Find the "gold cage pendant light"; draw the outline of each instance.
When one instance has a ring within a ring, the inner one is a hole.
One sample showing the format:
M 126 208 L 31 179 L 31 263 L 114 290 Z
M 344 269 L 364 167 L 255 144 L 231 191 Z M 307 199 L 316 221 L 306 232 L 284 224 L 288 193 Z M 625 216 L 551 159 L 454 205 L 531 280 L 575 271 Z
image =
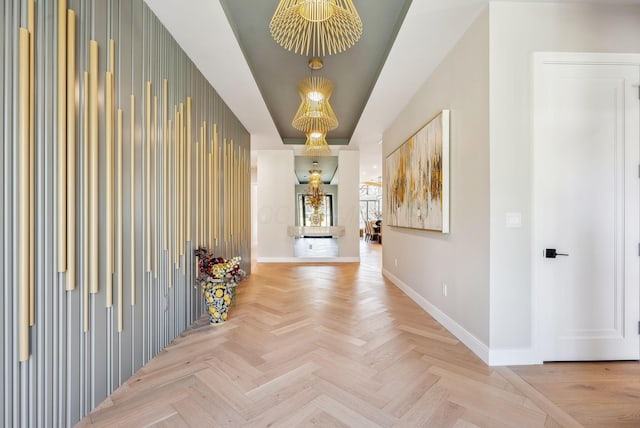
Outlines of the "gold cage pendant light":
M 331 154 L 331 151 L 326 139 L 326 133 L 318 131 L 312 131 L 306 133 L 306 138 L 304 155 L 309 156 L 327 156 Z
M 269 26 L 272 35 L 275 41 L 286 49 L 302 55 L 323 56 L 342 52 L 353 46 L 360 39 L 363 27 L 360 17 L 351 0 L 280 0 Z
M 330 104 L 330 99 L 333 89 L 333 82 L 326 78 L 318 76 L 311 76 L 298 81 L 298 90 L 301 102 L 292 122 L 294 128 L 306 133 L 307 132 L 317 131 L 325 133 L 338 127 L 338 120 Z

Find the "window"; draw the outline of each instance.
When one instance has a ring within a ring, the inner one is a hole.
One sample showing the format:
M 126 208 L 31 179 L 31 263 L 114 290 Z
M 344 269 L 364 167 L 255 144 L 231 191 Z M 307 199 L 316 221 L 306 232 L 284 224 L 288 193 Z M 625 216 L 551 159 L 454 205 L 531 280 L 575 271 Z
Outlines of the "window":
M 360 228 L 364 230 L 365 222 L 373 220 L 378 220 L 382 218 L 382 186 L 376 182 L 365 182 L 360 185 Z
M 318 210 L 319 214 L 323 217 L 320 226 L 334 226 L 333 215 L 333 195 L 325 193 L 324 202 Z M 309 218 L 315 209 L 307 204 L 307 195 L 299 194 L 298 205 L 298 214 L 299 224 L 302 226 L 310 226 Z
M 378 199 L 374 200 L 360 200 L 360 227 L 363 228 L 366 221 L 375 220 L 379 219 L 381 216 L 381 211 L 380 209 L 381 205 L 381 201 Z

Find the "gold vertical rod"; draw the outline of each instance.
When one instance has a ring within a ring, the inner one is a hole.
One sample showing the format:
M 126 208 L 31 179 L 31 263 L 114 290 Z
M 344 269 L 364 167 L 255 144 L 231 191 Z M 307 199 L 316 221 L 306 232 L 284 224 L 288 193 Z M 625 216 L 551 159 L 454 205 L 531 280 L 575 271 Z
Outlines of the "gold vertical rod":
M 246 245 L 251 249 L 251 202 L 250 204 L 251 196 L 251 158 L 250 151 L 246 149 L 245 162 L 245 173 L 244 171 L 245 181 L 244 185 L 245 193 L 245 233 Z
M 179 219 L 179 245 L 180 255 L 184 255 L 184 239 L 185 235 L 184 230 L 185 221 L 184 192 L 185 172 L 184 163 L 184 148 L 185 144 L 184 137 L 184 103 L 180 103 L 179 116 L 180 123 L 179 132 L 180 141 L 179 148 L 179 206 L 178 206 L 180 214 Z
M 151 223 L 150 182 L 151 175 L 149 170 L 151 162 L 151 93 L 151 81 L 146 81 L 145 114 L 145 148 L 146 152 L 145 163 L 145 235 L 146 242 L 145 249 L 145 266 L 146 272 L 151 272 Z
M 249 155 L 246 150 L 243 150 L 243 168 L 242 175 L 243 183 L 242 181 L 243 197 L 243 222 L 242 231 L 243 245 L 247 240 L 247 229 L 246 225 L 247 221 L 247 213 L 248 209 L 247 200 L 247 164 Z
M 207 134 L 206 121 L 203 121 L 201 128 L 202 130 L 202 138 L 203 144 L 201 148 L 201 178 L 200 176 L 201 183 L 200 188 L 201 199 L 200 210 L 201 216 L 200 220 L 201 224 L 201 243 L 210 248 L 210 244 L 208 241 L 208 236 L 207 232 L 209 225 L 207 225 L 206 216 L 205 218 L 206 212 L 207 199 L 205 197 L 205 189 L 208 189 L 207 177 L 206 173 L 207 169 L 208 156 L 209 148 L 208 150 Z
M 238 238 L 238 243 L 240 249 L 242 240 L 243 239 L 242 232 L 242 226 L 244 217 L 243 204 L 243 191 L 242 182 L 243 160 L 243 150 L 239 145 L 238 150 L 237 177 L 237 182 L 238 194 L 237 198 L 238 216 L 237 228 Z
M 67 177 L 66 166 L 67 161 L 66 132 L 66 118 L 67 106 L 66 99 L 67 91 L 66 87 L 67 77 L 66 69 L 67 61 L 66 55 L 67 39 L 67 0 L 58 0 L 58 47 L 57 70 L 58 74 L 57 83 L 57 153 L 58 157 L 57 168 L 57 213 L 58 245 L 57 249 L 58 257 L 58 272 L 65 272 L 67 269 L 66 262 L 67 252 L 66 213 L 67 203 L 66 198 L 67 186 L 66 181 Z
M 234 161 L 234 193 L 233 191 L 234 199 L 235 213 L 236 217 L 234 223 L 235 229 L 235 233 L 234 237 L 236 245 L 236 249 L 240 248 L 239 247 L 240 239 L 240 230 L 239 226 L 241 222 L 241 210 L 240 203 L 241 199 L 240 186 L 240 177 L 239 173 L 240 169 L 240 162 L 241 152 L 238 146 L 236 150 L 236 155 Z
M 200 246 L 208 246 L 208 236 L 206 230 L 206 221 L 204 216 L 206 212 L 206 199 L 204 198 L 206 182 L 206 163 L 205 165 L 208 144 L 206 137 L 206 132 L 202 126 L 202 143 L 200 147 L 200 154 L 199 158 L 200 168 L 200 173 L 198 179 L 200 181 L 198 198 L 200 201 L 199 207 L 200 213 L 200 221 L 199 225 L 200 231 Z
M 236 200 L 238 199 L 236 195 L 236 156 L 235 147 L 233 144 L 233 140 L 228 144 L 231 148 L 231 158 L 229 163 L 231 167 L 231 174 L 229 174 L 231 181 L 231 188 L 229 192 L 229 209 L 231 210 L 231 214 L 229 215 L 229 219 L 231 223 L 231 242 L 235 243 L 236 239 Z
M 233 229 L 233 220 L 232 215 L 233 209 L 233 205 L 232 201 L 233 197 L 232 193 L 233 167 L 233 162 L 232 143 L 230 140 L 228 143 L 227 174 L 227 198 L 228 210 L 227 212 L 229 217 L 228 226 L 228 244 L 227 254 L 231 257 L 229 251 L 233 249 L 233 235 L 232 237 Z
M 111 75 L 115 76 L 115 41 L 114 39 L 110 39 L 109 44 L 109 71 L 113 74 Z
M 168 172 L 167 179 L 167 186 L 166 193 L 171 199 L 170 203 L 167 208 L 167 221 L 169 234 L 167 235 L 168 245 L 168 258 L 170 264 L 173 259 L 173 252 L 174 244 L 173 227 L 172 229 L 174 215 L 175 195 L 172 184 L 173 180 L 172 168 L 170 156 L 172 152 L 172 138 L 173 134 L 172 127 L 172 120 L 168 120 L 168 128 L 167 133 L 168 137 L 167 154 L 167 168 Z M 169 288 L 172 288 L 173 273 L 172 269 L 169 267 Z
M 201 246 L 206 243 L 205 232 L 205 220 L 203 216 L 204 211 L 203 207 L 206 201 L 202 197 L 203 191 L 205 184 L 205 170 L 203 160 L 203 149 L 206 150 L 207 142 L 204 127 L 201 127 L 202 131 L 202 141 L 199 147 L 199 153 L 198 157 L 199 171 L 196 178 L 198 181 L 198 189 L 197 198 L 199 202 L 198 206 L 199 214 L 198 226 L 199 232 L 199 245 Z
M 31 273 L 29 277 L 29 321 L 30 325 L 35 325 L 35 275 L 33 274 L 35 271 L 35 124 L 35 36 L 35 4 L 34 0 L 28 0 L 28 23 L 27 27 L 29 34 L 29 158 L 29 234 L 29 272 Z
M 242 200 L 241 201 L 242 213 L 241 236 L 242 242 L 244 243 L 246 237 L 245 234 L 245 229 L 244 225 L 246 218 L 246 206 L 245 202 L 246 192 L 245 184 L 246 180 L 245 172 L 246 166 L 245 168 L 246 160 L 246 151 L 242 150 L 241 175 L 241 196 Z
M 177 108 L 178 107 L 174 106 L 174 138 L 173 142 L 174 154 L 174 165 L 173 174 L 174 190 L 173 192 L 174 198 L 172 206 L 173 212 L 173 252 L 175 265 L 179 265 L 178 245 L 179 247 L 178 234 L 178 217 L 179 213 L 177 205 L 179 204 L 178 193 L 179 192 L 178 167 L 179 155 L 178 157 L 179 139 L 178 131 L 179 129 L 179 118 Z
M 195 226 L 196 232 L 195 237 L 196 243 L 193 247 L 197 248 L 202 245 L 201 208 L 202 201 L 199 196 L 201 191 L 202 183 L 200 180 L 203 172 L 201 168 L 201 148 L 203 144 L 205 144 L 203 129 L 204 128 L 200 127 L 200 136 L 199 143 L 196 144 L 195 149 L 195 158 L 194 160 L 196 168 L 195 177 L 195 203 L 196 213 Z
M 242 238 L 243 207 L 242 200 L 243 202 L 242 181 L 242 165 L 243 153 L 242 148 L 238 145 L 238 151 L 237 170 L 236 174 L 237 180 L 237 188 L 238 192 L 237 199 L 238 219 L 237 223 L 238 243 L 238 248 L 241 248 Z
M 191 217 L 191 203 L 192 199 L 191 195 L 192 187 L 192 152 L 191 129 L 191 98 L 187 96 L 186 101 L 186 156 L 186 202 L 185 206 L 186 210 L 186 226 L 185 224 L 186 232 L 185 241 L 188 242 L 192 240 L 192 233 L 191 228 L 192 224 Z
M 130 255 L 131 285 L 131 305 L 136 305 L 136 278 L 135 274 L 136 264 L 136 257 L 135 242 L 136 244 L 135 227 L 136 220 L 135 213 L 135 97 L 132 93 L 130 97 L 130 222 L 131 226 L 130 233 Z
M 122 109 L 117 109 L 117 192 L 118 196 L 117 221 L 117 265 L 116 269 L 117 277 L 117 290 L 118 328 L 118 332 L 123 332 L 123 164 L 123 113 Z
M 210 244 L 208 240 L 208 228 L 209 226 L 206 218 L 207 208 L 206 189 L 208 189 L 207 177 L 208 166 L 207 168 L 208 152 L 208 144 L 206 132 L 203 126 L 203 144 L 201 148 L 200 165 L 201 163 L 200 183 L 200 201 L 201 199 L 200 210 L 201 236 L 201 245 L 209 246 Z
M 226 139 L 222 139 L 221 156 L 221 200 L 221 242 L 223 242 L 226 250 L 227 238 L 227 227 L 228 217 L 226 213 L 227 208 L 226 199 L 227 194 L 226 189 L 226 173 L 227 169 L 226 165 L 227 161 L 226 142 Z M 225 256 L 227 255 L 225 251 Z
M 243 242 L 247 241 L 247 214 L 248 210 L 247 197 L 248 192 L 247 191 L 247 164 L 249 156 L 246 150 L 243 150 L 243 183 L 242 187 L 243 191 L 243 228 L 242 232 Z
M 234 212 L 234 206 L 233 201 L 234 197 L 233 193 L 234 167 L 234 151 L 233 142 L 231 139 L 229 142 L 229 151 L 228 166 L 229 170 L 228 179 L 228 193 L 229 215 L 229 236 L 230 250 L 233 251 L 234 239 L 235 239 L 234 232 L 234 220 L 233 216 Z
M 217 140 L 215 136 L 216 129 L 214 124 L 213 129 L 213 138 L 211 142 L 211 157 L 209 163 L 208 189 L 209 211 L 209 238 L 211 247 L 213 248 L 217 245 L 216 238 L 217 240 L 216 217 L 218 216 L 219 208 L 218 200 L 216 199 L 217 191 L 216 182 L 217 178 Z
M 202 142 L 204 146 L 204 156 L 202 165 L 204 168 L 204 160 L 206 160 L 206 155 L 209 150 L 207 148 L 208 145 L 207 140 L 207 123 L 206 121 L 202 121 Z M 200 210 L 203 216 L 200 222 L 205 223 L 204 216 L 204 210 Z M 205 183 L 206 180 L 201 180 L 203 185 L 204 184 L 211 185 L 210 183 Z M 204 235 L 203 237 L 203 241 L 204 241 L 205 237 L 209 235 Z M 204 174 L 202 177 L 206 177 Z M 203 197 L 203 203 L 205 199 Z M 203 224 L 203 228 L 204 228 L 204 224 Z
M 113 74 L 108 71 L 105 74 L 105 133 L 106 137 L 105 174 L 105 196 L 106 202 L 104 227 L 105 225 L 106 253 L 105 280 L 106 288 L 106 308 L 112 307 L 113 301 L 113 150 L 114 138 L 113 133 L 114 129 L 113 82 Z
M 214 233 L 214 229 L 210 226 L 213 224 L 213 220 L 215 209 L 213 194 L 213 187 L 212 183 L 214 179 L 215 170 L 214 153 L 207 153 L 208 161 L 208 178 L 207 180 L 209 185 L 207 194 L 208 204 L 208 211 L 209 234 L 208 238 L 209 242 L 209 247 L 213 250 L 215 244 Z
M 240 247 L 242 236 L 242 223 L 243 219 L 242 200 L 243 195 L 242 190 L 242 151 L 240 147 L 238 149 L 237 178 L 238 198 L 237 200 L 238 216 L 237 228 L 238 238 L 238 243 Z
M 89 249 L 90 259 L 90 264 L 89 268 L 90 276 L 90 293 L 95 294 L 99 292 L 98 265 L 99 248 L 98 243 L 98 189 L 98 131 L 98 43 L 94 40 L 90 40 L 89 45 L 89 119 L 90 163 L 89 167 L 90 175 L 90 203 L 89 210 L 90 226 L 89 237 L 90 245 Z
M 18 317 L 19 361 L 28 361 L 30 352 L 29 347 L 30 303 L 30 283 L 29 260 L 30 251 L 29 224 L 30 199 L 28 194 L 30 182 L 29 169 L 29 114 L 30 110 L 29 103 L 29 83 L 30 79 L 29 66 L 29 29 L 19 28 L 19 69 L 18 108 L 19 166 L 18 170 L 19 180 L 18 232 L 19 237 L 18 248 L 19 285 L 18 290 Z
M 179 268 L 181 251 L 181 228 L 182 220 L 181 215 L 182 211 L 181 206 L 181 159 L 181 133 L 182 127 L 181 123 L 179 106 L 177 106 L 176 111 L 174 128 L 175 138 L 175 161 L 176 165 L 175 170 L 175 180 L 176 210 L 175 226 L 176 246 L 175 248 L 176 264 Z
M 83 263 L 83 332 L 89 332 L 89 268 L 89 240 L 88 236 L 89 232 L 89 73 L 85 71 L 83 75 L 83 97 L 84 101 L 83 110 L 83 211 L 83 249 L 82 253 Z
M 244 239 L 244 227 L 243 229 L 244 221 L 244 180 L 244 150 L 240 148 L 239 153 L 239 170 L 238 174 L 239 180 L 239 203 L 240 211 L 239 230 L 239 234 L 240 242 L 242 243 Z
M 196 210 L 195 227 L 196 231 L 195 236 L 196 244 L 194 245 L 195 249 L 201 245 L 201 212 L 200 208 L 201 204 L 200 193 L 201 184 L 200 180 L 201 168 L 200 160 L 201 156 L 201 146 L 205 144 L 203 127 L 200 125 L 200 135 L 199 142 L 196 143 L 195 150 L 195 157 L 194 161 L 196 169 L 195 176 L 195 196 Z
M 205 224 L 202 237 L 203 241 L 206 242 L 208 247 L 213 251 L 212 245 L 209 239 L 209 234 L 212 229 L 213 231 L 213 223 L 209 222 L 208 215 L 209 211 L 211 208 L 208 203 L 208 192 L 214 185 L 207 179 L 211 176 L 207 175 L 209 168 L 209 154 L 213 149 L 213 142 L 209 143 L 205 133 L 205 143 L 202 149 L 202 175 L 205 185 L 202 189 L 201 192 L 203 204 L 202 205 L 202 220 Z
M 226 137 L 223 141 L 223 204 L 223 211 L 224 209 L 223 221 L 224 237 L 225 247 L 228 242 L 228 226 L 229 222 L 228 213 L 228 205 L 227 198 L 228 196 L 227 183 L 228 163 L 227 156 L 228 158 Z
M 152 226 L 153 269 L 154 275 L 158 274 L 158 223 L 158 202 L 157 180 L 158 166 L 157 162 L 158 150 L 158 98 L 154 94 L 153 115 L 153 128 L 152 151 L 152 161 L 153 167 L 151 168 L 152 174 L 152 205 L 153 207 L 152 214 L 153 219 Z
M 76 287 L 76 122 L 75 83 L 76 55 L 75 43 L 76 39 L 76 31 L 75 12 L 70 9 L 67 12 L 67 80 L 66 84 L 67 92 L 67 110 L 66 114 L 67 118 L 67 193 L 67 267 L 66 290 L 74 290 Z
M 233 186 L 233 189 L 231 193 L 233 201 L 232 206 L 233 212 L 232 216 L 233 226 L 233 231 L 234 253 L 237 248 L 238 242 L 238 228 L 239 218 L 237 217 L 238 213 L 238 208 L 239 194 L 237 193 L 238 187 L 238 164 L 239 154 L 237 149 L 234 144 L 233 167 L 233 178 L 232 182 Z M 232 142 L 233 145 L 233 139 Z
M 218 133 L 217 124 L 213 123 L 213 179 L 211 182 L 213 189 L 213 200 L 214 206 L 211 207 L 214 214 L 212 219 L 213 229 L 213 246 L 218 241 L 219 237 L 220 212 L 219 207 L 219 158 Z
M 234 167 L 233 169 L 234 173 L 233 184 L 234 188 L 232 193 L 233 201 L 234 212 L 233 217 L 234 233 L 233 238 L 237 250 L 239 241 L 239 236 L 238 227 L 240 218 L 239 217 L 239 201 L 240 199 L 238 189 L 239 191 L 238 183 L 239 175 L 238 177 L 239 163 L 239 152 L 237 148 L 236 148 L 233 161 L 234 163 Z
M 202 127 L 199 128 L 199 136 L 194 143 L 193 152 L 193 160 L 195 169 L 193 185 L 195 194 L 196 196 L 194 200 L 195 208 L 194 228 L 192 238 L 192 244 L 191 248 L 192 250 L 199 248 L 199 199 L 197 196 L 199 187 L 198 183 L 199 163 L 199 152 L 202 139 Z M 194 256 L 194 260 L 197 266 L 199 265 L 199 260 L 197 256 Z M 195 274 L 197 275 L 197 267 Z
M 235 252 L 235 246 L 237 243 L 237 232 L 236 228 L 238 223 L 236 218 L 237 212 L 237 205 L 236 205 L 238 198 L 236 192 L 237 180 L 236 182 L 237 174 L 237 151 L 233 140 L 231 141 L 232 151 L 231 166 L 232 170 L 231 179 L 231 192 L 230 190 L 231 208 L 232 212 L 230 218 L 231 218 L 232 234 L 232 241 L 234 250 Z
M 163 81 L 163 135 L 162 139 L 163 143 L 163 171 L 164 197 L 164 220 L 163 225 L 164 229 L 163 238 L 163 247 L 166 252 L 168 249 L 168 210 L 167 212 L 169 190 L 167 185 L 168 181 L 168 145 L 167 139 L 168 101 L 168 82 L 166 78 Z
M 238 220 L 236 226 L 238 229 L 238 249 L 240 249 L 240 244 L 242 241 L 242 177 L 242 147 L 238 146 L 238 161 L 236 165 L 236 187 L 238 191 L 238 194 L 236 198 L 236 204 L 238 215 Z
M 211 160 L 206 167 L 212 171 L 207 178 L 207 196 L 209 203 L 209 210 L 208 212 L 209 216 L 207 222 L 209 227 L 208 232 L 209 232 L 208 239 L 210 240 L 212 248 L 214 248 L 216 244 L 216 230 L 217 202 L 215 198 L 216 193 L 216 189 L 215 185 L 216 181 L 216 152 L 215 125 L 211 124 L 212 134 L 210 142 L 207 145 L 207 151 L 209 154 L 209 146 L 210 148 Z
M 224 175 L 226 183 L 224 191 L 225 209 L 225 214 L 224 223 L 227 229 L 226 238 L 225 251 L 228 257 L 229 255 L 229 245 L 231 242 L 231 204 L 230 181 L 230 174 L 231 170 L 230 166 L 231 162 L 231 146 L 225 137 L 224 142 L 225 147 L 227 150 L 227 154 L 225 158 Z
M 233 223 L 231 216 L 232 209 L 231 196 L 232 164 L 232 150 L 231 142 L 227 141 L 227 160 L 226 169 L 225 173 L 227 182 L 225 194 L 227 203 L 227 217 L 226 221 L 227 227 L 227 243 L 231 244 L 232 225 Z

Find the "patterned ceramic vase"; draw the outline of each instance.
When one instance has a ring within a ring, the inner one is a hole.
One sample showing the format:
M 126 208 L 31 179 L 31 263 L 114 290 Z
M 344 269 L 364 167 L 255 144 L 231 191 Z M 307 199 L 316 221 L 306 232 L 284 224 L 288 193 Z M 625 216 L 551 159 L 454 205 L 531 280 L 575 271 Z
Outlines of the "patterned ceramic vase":
M 234 283 L 208 281 L 203 287 L 204 298 L 208 308 L 210 324 L 215 325 L 223 323 L 228 319 L 229 309 L 233 300 Z

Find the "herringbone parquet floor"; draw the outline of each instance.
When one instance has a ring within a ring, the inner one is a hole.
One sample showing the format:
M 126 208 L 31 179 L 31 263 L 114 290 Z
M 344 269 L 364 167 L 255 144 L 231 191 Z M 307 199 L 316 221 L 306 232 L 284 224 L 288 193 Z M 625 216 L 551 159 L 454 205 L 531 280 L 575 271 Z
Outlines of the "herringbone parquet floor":
M 362 264 L 328 265 L 257 265 L 251 277 L 239 287 L 236 305 L 226 325 L 210 327 L 204 317 L 130 379 L 97 409 L 81 422 L 81 426 L 260 427 L 538 427 L 580 426 L 576 421 L 509 369 L 487 367 L 454 337 L 400 291 L 381 277 L 377 252 L 364 255 Z

